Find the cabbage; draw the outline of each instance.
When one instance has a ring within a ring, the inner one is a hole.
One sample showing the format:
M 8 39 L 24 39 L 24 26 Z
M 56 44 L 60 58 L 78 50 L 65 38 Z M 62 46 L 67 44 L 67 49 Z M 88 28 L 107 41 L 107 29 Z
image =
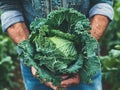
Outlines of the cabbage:
M 100 68 L 100 62 L 99 58 L 96 54 L 98 43 L 96 39 L 92 37 L 89 31 L 91 29 L 89 20 L 82 14 L 79 12 L 73 9 L 67 9 L 63 8 L 58 10 L 53 11 L 49 14 L 47 18 L 38 18 L 33 21 L 30 26 L 31 30 L 31 33 L 28 39 L 29 40 L 25 40 L 19 44 L 18 43 L 18 47 L 22 48 L 23 52 L 21 53 L 20 57 L 24 59 L 24 63 L 28 66 L 34 66 L 37 70 L 37 75 L 40 80 L 43 81 L 44 79 L 49 82 L 49 81 L 53 82 L 54 85 L 59 85 L 61 80 L 61 75 L 69 74 L 72 75 L 76 73 L 80 73 L 80 77 L 83 82 L 89 83 L 91 82 L 91 78 L 97 73 Z

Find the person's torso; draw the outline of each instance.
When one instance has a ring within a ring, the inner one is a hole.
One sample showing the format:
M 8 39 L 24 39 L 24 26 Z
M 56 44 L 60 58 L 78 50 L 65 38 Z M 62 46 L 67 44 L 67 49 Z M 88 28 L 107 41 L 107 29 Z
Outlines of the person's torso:
M 20 0 L 22 1 L 23 9 L 25 16 L 27 19 L 29 23 L 36 17 L 45 17 L 53 10 L 55 10 L 61 7 L 72 8 L 73 8 L 86 15 L 87 15 L 89 10 L 90 4 L 90 0 Z

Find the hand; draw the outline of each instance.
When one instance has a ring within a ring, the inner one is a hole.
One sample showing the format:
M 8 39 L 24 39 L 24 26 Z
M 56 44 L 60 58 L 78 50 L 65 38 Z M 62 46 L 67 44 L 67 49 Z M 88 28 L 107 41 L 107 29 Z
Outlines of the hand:
M 80 83 L 80 79 L 79 74 L 76 74 L 72 76 L 66 75 L 62 76 L 61 78 L 63 79 L 60 86 L 55 86 L 51 83 L 53 82 L 48 82 L 44 81 L 44 84 L 49 87 L 53 89 L 54 90 L 56 90 L 60 87 L 66 88 L 67 87 L 73 85 L 79 84 Z M 31 65 L 31 70 L 34 77 L 36 77 L 37 70 L 32 66 Z
M 60 86 L 53 86 L 52 83 L 53 82 L 45 82 L 45 86 L 46 85 L 51 88 L 55 90 L 58 90 L 59 87 L 61 88 L 65 88 L 72 85 L 76 85 L 80 83 L 80 78 L 79 74 L 76 74 L 72 76 L 68 75 L 65 75 L 61 77 L 63 79 Z
M 61 86 L 59 87 L 67 87 L 73 85 L 79 84 L 80 82 L 80 78 L 79 74 L 76 74 L 74 75 L 69 78 L 69 75 L 65 76 L 62 76 L 62 80 L 63 79 L 61 83 Z
M 57 90 L 57 86 L 53 86 L 52 83 L 53 82 L 48 82 L 44 81 L 44 84 L 49 87 L 55 90 Z M 36 77 L 37 71 L 32 65 L 31 67 L 31 71 L 34 77 Z

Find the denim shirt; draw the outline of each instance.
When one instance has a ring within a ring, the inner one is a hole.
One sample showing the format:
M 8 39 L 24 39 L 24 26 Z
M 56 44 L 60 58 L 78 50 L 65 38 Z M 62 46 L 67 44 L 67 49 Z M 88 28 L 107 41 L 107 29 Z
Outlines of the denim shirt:
M 0 0 L 0 8 L 2 11 L 1 19 L 2 25 L 3 32 L 4 31 L 6 31 L 8 27 L 18 22 L 23 22 L 25 21 L 28 25 L 37 17 L 45 17 L 53 10 L 55 10 L 61 7 L 72 8 L 73 8 L 86 15 L 86 16 L 90 18 L 95 15 L 98 14 L 104 15 L 108 17 L 111 21 L 112 20 L 114 12 L 112 7 L 113 3 L 112 0 Z

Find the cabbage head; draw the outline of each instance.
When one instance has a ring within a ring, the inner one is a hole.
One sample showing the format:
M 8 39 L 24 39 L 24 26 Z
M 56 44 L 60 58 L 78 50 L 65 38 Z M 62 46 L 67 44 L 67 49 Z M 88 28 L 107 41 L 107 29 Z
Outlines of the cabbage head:
M 77 11 L 71 8 L 70 9 L 62 8 L 61 9 L 53 11 L 46 17 L 48 18 L 37 18 L 30 24 L 31 33 L 28 40 L 22 42 L 17 46 L 23 49 L 23 51 L 20 56 L 20 57 L 24 59 L 24 63 L 28 66 L 34 66 L 37 70 L 37 77 L 42 81 L 44 80 L 53 82 L 54 85 L 59 85 L 61 80 L 61 75 L 65 75 L 68 74 L 72 75 L 78 73 L 80 74 L 81 81 L 88 83 L 92 82 L 91 81 L 91 78 L 97 73 L 100 68 L 100 63 L 99 58 L 96 54 L 96 53 L 98 46 L 98 42 L 91 35 L 89 31 L 91 29 L 89 19 L 87 19 L 84 15 Z

